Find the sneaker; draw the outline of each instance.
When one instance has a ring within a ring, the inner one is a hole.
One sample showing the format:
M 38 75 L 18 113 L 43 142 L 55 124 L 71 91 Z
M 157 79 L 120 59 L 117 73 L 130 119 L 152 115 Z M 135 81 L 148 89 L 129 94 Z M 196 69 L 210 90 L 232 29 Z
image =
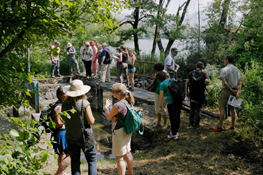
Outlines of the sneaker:
M 154 128 L 161 126 L 161 124 L 159 123 L 157 123 L 153 125 L 153 129 Z
M 164 130 L 166 130 L 168 126 L 166 125 L 168 124 L 164 124 L 162 128 Z
M 60 73 L 58 76 L 57 74 L 57 77 L 61 77 Z
M 222 128 L 218 127 L 214 127 L 213 130 L 219 132 L 223 131 L 222 130 Z
M 52 74 L 51 78 L 55 78 L 54 74 L 53 76 Z
M 232 127 L 228 126 L 227 125 L 227 129 L 231 130 L 235 130 L 235 127 L 230 126 Z
M 174 135 L 173 135 L 171 131 L 169 136 L 168 134 L 168 138 L 171 139 L 178 139 L 179 135 L 180 134 L 176 135 L 178 134 Z
M 179 133 L 177 131 L 176 136 L 179 137 Z

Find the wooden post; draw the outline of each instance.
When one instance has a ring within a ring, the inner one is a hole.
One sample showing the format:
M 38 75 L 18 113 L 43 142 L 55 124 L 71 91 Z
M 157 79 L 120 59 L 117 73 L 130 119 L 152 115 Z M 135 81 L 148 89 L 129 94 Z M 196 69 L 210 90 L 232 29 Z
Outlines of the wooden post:
M 97 97 L 98 103 L 97 101 L 98 106 L 98 110 L 99 109 L 103 110 L 103 88 L 102 90 L 100 83 L 102 82 L 99 82 L 99 85 L 97 87 Z

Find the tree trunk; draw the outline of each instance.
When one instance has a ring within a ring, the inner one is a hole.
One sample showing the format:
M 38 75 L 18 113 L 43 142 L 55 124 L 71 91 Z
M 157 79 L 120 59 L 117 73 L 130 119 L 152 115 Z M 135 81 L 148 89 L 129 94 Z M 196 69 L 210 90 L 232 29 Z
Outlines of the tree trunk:
M 227 22 L 228 11 L 229 9 L 230 0 L 225 0 L 222 5 L 223 8 L 219 24 L 220 25 L 222 30 L 225 29 L 225 26 Z
M 184 20 L 187 10 L 187 9 L 189 5 L 191 0 L 187 0 L 187 1 L 184 7 L 183 12 L 182 14 L 176 30 L 180 31 L 178 30 L 180 30 L 180 26 L 181 26 Z M 169 39 L 169 41 L 165 51 L 166 56 L 168 54 L 171 48 L 171 47 L 173 44 L 176 38 L 172 39 Z M 180 9 L 178 9 L 178 12 L 179 12 Z M 179 13 L 176 14 L 180 15 L 179 14 Z M 180 6 L 179 8 L 181 8 Z
M 138 36 L 137 32 L 139 20 L 139 13 L 140 7 L 136 7 L 134 12 L 134 16 L 135 22 L 134 20 L 133 28 L 135 31 L 133 35 L 134 35 L 134 45 L 135 51 L 138 55 L 139 57 L 140 53 L 139 44 L 138 40 Z
M 156 47 L 157 39 L 159 34 L 159 30 L 160 26 L 159 28 L 160 25 L 158 21 L 156 24 L 154 37 L 152 49 L 152 52 L 151 53 L 153 57 L 155 55 Z M 157 15 L 157 17 L 156 15 L 157 19 L 160 19 L 160 13 L 162 12 L 160 12 L 162 9 L 163 0 L 159 0 L 159 3 Z

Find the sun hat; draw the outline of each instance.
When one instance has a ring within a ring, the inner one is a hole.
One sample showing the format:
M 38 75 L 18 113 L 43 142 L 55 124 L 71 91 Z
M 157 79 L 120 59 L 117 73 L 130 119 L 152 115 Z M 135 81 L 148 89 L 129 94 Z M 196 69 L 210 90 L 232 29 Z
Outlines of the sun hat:
M 87 46 L 90 46 L 89 42 L 87 42 L 83 43 Z
M 90 91 L 91 87 L 87 85 L 83 85 L 83 82 L 81 80 L 77 79 L 73 80 L 70 84 L 70 85 L 64 87 L 64 89 L 63 89 L 66 94 L 71 97 L 75 97 L 80 96 L 84 94 L 85 94 Z
M 67 44 L 68 47 L 72 47 L 72 44 L 70 43 Z
M 96 43 L 94 41 L 90 41 L 90 45 L 94 45 Z
M 105 43 L 103 43 L 102 46 L 106 47 L 108 45 Z
M 176 52 L 178 52 L 178 49 L 174 47 L 175 48 L 171 48 L 171 51 Z

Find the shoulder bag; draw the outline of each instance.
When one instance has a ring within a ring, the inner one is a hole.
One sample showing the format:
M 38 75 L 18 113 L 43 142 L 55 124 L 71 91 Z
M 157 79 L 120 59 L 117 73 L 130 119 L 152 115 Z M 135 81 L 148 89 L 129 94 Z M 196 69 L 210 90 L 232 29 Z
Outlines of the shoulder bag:
M 147 91 L 154 92 L 155 92 L 156 88 L 156 84 L 157 80 L 156 77 L 153 82 L 147 87 Z
M 91 126 L 88 122 L 87 119 L 85 121 L 85 116 L 83 106 L 83 99 L 82 101 L 81 111 L 82 117 L 81 115 L 82 126 L 82 130 L 83 138 L 85 146 L 84 152 L 90 149 L 94 146 L 95 142 L 93 130 Z M 85 124 L 86 122 L 86 126 Z

